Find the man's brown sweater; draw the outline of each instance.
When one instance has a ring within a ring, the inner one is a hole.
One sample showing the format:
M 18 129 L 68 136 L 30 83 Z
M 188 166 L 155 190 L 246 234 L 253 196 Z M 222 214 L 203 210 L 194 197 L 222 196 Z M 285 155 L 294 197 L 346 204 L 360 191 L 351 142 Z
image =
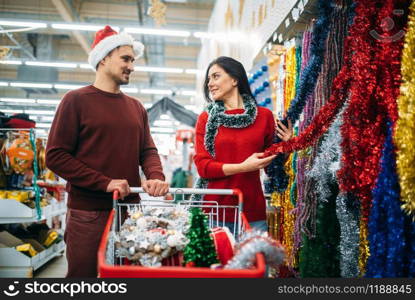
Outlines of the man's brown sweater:
M 164 180 L 160 159 L 150 133 L 147 114 L 142 104 L 137 100 L 122 93 L 116 94 L 105 92 L 91 85 L 67 93 L 62 100 L 57 110 L 49 135 L 46 156 L 46 163 L 48 168 L 67 181 L 67 190 L 69 194 L 68 207 L 83 210 L 107 210 L 112 208 L 112 194 L 105 191 L 111 179 L 126 179 L 131 187 L 140 186 L 139 167 L 140 165 L 147 179 L 157 179 Z M 138 199 L 137 196 L 130 196 L 125 200 L 132 201 Z

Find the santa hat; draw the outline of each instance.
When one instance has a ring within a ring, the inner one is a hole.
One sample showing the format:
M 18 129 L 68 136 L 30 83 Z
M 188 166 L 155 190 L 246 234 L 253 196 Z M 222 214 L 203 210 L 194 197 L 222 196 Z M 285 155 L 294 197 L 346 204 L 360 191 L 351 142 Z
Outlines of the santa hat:
M 95 71 L 96 70 L 98 63 L 110 53 L 114 49 L 120 46 L 128 45 L 133 47 L 133 50 L 135 54 L 135 58 L 142 56 L 144 49 L 144 45 L 140 42 L 134 40 L 132 36 L 131 36 L 126 33 L 119 33 L 115 31 L 109 26 L 107 24 L 104 29 L 97 31 L 94 42 L 91 47 L 92 49 L 89 54 L 88 61 Z

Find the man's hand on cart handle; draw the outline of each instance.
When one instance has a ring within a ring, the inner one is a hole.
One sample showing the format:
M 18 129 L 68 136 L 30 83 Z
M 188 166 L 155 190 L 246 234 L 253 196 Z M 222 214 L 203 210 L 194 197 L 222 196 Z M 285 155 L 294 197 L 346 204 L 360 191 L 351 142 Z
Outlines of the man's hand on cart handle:
M 144 191 L 150 195 L 150 196 L 155 197 L 163 196 L 167 194 L 169 189 L 169 185 L 167 182 L 156 179 L 148 180 L 143 180 L 142 185 Z
M 130 193 L 130 188 L 127 180 L 121 179 L 114 179 L 112 180 L 111 180 L 107 187 L 107 192 L 112 192 L 118 189 L 120 198 L 123 199 Z

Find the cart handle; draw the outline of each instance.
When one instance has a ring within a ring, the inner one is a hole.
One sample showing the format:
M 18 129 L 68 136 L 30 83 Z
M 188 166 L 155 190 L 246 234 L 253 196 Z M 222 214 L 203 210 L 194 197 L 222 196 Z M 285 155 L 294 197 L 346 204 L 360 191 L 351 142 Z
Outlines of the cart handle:
M 169 188 L 168 193 L 175 194 L 190 194 L 213 195 L 234 195 L 238 197 L 238 202 L 241 206 L 243 202 L 242 192 L 238 189 L 205 189 L 183 188 Z M 130 189 L 131 193 L 145 193 L 144 189 L 141 187 L 131 187 Z M 113 200 L 116 201 L 119 199 L 119 192 L 118 190 L 114 190 L 113 195 Z

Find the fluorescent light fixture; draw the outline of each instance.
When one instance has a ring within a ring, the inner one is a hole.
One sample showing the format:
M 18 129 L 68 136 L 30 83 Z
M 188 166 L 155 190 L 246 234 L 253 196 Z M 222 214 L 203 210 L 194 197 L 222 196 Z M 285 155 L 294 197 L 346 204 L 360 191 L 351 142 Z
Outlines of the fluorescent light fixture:
M 185 96 L 194 96 L 196 95 L 196 91 L 188 90 L 183 90 L 185 91 L 181 91 L 181 94 Z
M 136 66 L 134 69 L 135 71 L 150 72 L 170 73 L 183 73 L 183 69 L 179 68 L 170 68 L 156 67 L 140 66 Z
M 17 65 L 21 65 L 22 63 L 21 61 L 15 60 L 0 60 L 0 64 L 4 64 Z
M 125 93 L 138 93 L 138 89 L 137 88 L 133 88 L 123 87 L 125 88 L 121 88 L 121 91 Z
M 94 70 L 92 66 L 88 64 L 80 64 L 79 67 L 83 69 L 89 69 Z
M 0 98 L 0 101 L 2 102 L 6 102 L 23 103 L 35 103 L 35 99 L 16 98 Z
M 158 133 L 173 133 L 175 132 L 173 128 L 169 128 L 157 127 L 151 127 L 150 130 L 151 132 Z
M 163 120 L 170 120 L 170 116 L 166 114 L 162 114 L 161 116 L 160 114 L 160 119 Z
M 23 113 L 23 110 L 14 110 L 2 109 L 1 111 L 5 113 Z
M 44 28 L 48 27 L 46 23 L 31 22 L 21 21 L 14 21 L 0 20 L 0 25 L 8 26 L 25 27 Z
M 203 32 L 194 32 L 193 35 L 194 37 L 199 38 L 211 38 L 213 35 L 213 33 Z
M 25 113 L 29 114 L 46 115 L 54 115 L 55 113 L 55 111 L 49 110 L 25 110 Z
M 60 103 L 60 100 L 44 99 L 39 99 L 38 98 L 37 103 L 41 104 L 45 104 L 56 105 Z
M 128 27 L 124 29 L 124 31 L 130 33 L 142 34 L 153 35 L 171 36 L 184 37 L 188 37 L 192 34 L 188 31 L 172 30 L 156 29 L 146 28 L 132 27 Z
M 41 116 L 41 120 L 44 122 L 49 122 L 47 121 L 52 122 L 54 120 L 54 116 Z
M 151 108 L 153 104 L 151 103 L 145 103 L 143 104 L 146 109 Z
M 9 83 L 7 82 L 0 82 L 0 86 L 9 86 Z
M 198 74 L 202 72 L 201 70 L 197 69 L 186 69 L 185 72 L 187 74 Z
M 65 84 L 54 84 L 54 88 L 58 89 L 71 90 L 72 90 L 84 87 L 83 85 L 79 85 Z
M 35 88 L 44 88 L 48 89 L 52 88 L 52 84 L 36 83 L 32 83 L 16 82 L 12 82 L 11 81 L 10 86 L 17 87 Z
M 173 92 L 170 90 L 154 89 L 141 89 L 141 91 L 140 92 L 144 94 L 148 94 L 165 95 L 169 95 Z
M 51 25 L 52 28 L 57 29 L 70 30 L 89 31 L 93 31 L 95 32 L 104 28 L 106 26 L 102 25 L 80 24 L 66 23 L 65 23 L 55 23 Z M 119 31 L 120 28 L 116 26 L 111 26 L 115 31 Z
M 156 120 L 155 122 L 154 120 L 153 126 L 164 127 L 172 127 L 173 125 L 173 121 L 169 120 Z
M 76 68 L 78 64 L 74 63 L 51 62 L 33 61 L 26 61 L 25 64 L 31 66 L 36 66 L 49 67 L 53 67 L 70 68 Z
M 49 128 L 51 127 L 51 123 L 36 123 L 36 127 L 41 128 Z

